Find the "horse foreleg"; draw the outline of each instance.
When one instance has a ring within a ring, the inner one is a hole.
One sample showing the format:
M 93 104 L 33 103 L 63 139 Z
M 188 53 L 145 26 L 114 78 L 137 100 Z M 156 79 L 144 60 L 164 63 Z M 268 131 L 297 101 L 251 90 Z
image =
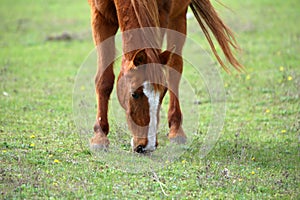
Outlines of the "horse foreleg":
M 179 99 L 179 84 L 181 76 L 182 68 L 182 57 L 178 55 L 173 55 L 170 61 L 169 62 L 170 67 L 173 69 L 169 69 L 168 83 L 170 100 L 169 104 L 168 115 L 168 122 L 170 130 L 169 131 L 168 138 L 169 138 L 171 142 L 181 143 L 185 143 L 186 141 L 186 136 L 182 128 L 182 116 Z
M 97 100 L 97 110 L 96 121 L 94 127 L 94 136 L 91 138 L 90 143 L 92 149 L 100 149 L 107 148 L 109 144 L 109 141 L 107 137 L 109 130 L 109 126 L 107 114 L 108 112 L 108 104 L 109 98 L 113 88 L 114 80 L 113 66 L 111 63 L 103 73 L 99 72 L 99 68 L 95 79 L 96 96 Z
M 109 126 L 107 117 L 108 109 L 108 104 L 109 98 L 113 88 L 114 81 L 113 64 L 115 49 L 114 39 L 109 37 L 116 35 L 115 34 L 118 28 L 118 25 L 107 20 L 100 14 L 96 8 L 92 6 L 92 28 L 94 41 L 97 46 L 98 59 L 98 63 L 97 73 L 95 79 L 95 84 L 97 103 L 97 110 L 96 121 L 94 127 L 94 136 L 91 138 L 90 143 L 92 149 L 100 149 L 107 148 L 109 144 L 109 139 L 108 141 L 107 135 L 109 131 Z
M 179 99 L 179 84 L 183 68 L 183 60 L 181 56 L 183 46 L 186 38 L 181 36 L 186 34 L 186 12 L 185 12 L 175 18 L 170 19 L 168 27 L 170 29 L 179 32 L 181 37 L 178 37 L 178 35 L 172 33 L 167 35 L 168 49 L 171 49 L 175 44 L 176 48 L 176 53 L 172 55 L 172 56 L 168 62 L 168 66 L 170 67 L 169 72 L 168 79 L 170 100 L 168 114 L 168 121 L 170 130 L 168 136 L 171 142 L 182 143 L 186 143 L 186 136 L 182 128 L 182 116 Z

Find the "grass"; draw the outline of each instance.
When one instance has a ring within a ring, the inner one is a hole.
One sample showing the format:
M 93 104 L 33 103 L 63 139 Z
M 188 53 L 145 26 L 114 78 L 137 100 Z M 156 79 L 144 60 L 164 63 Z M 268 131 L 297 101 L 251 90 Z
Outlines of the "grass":
M 73 121 L 72 110 L 72 93 L 75 76 L 80 65 L 93 47 L 90 31 L 89 8 L 86 1 L 18 1 L 13 4 L 7 0 L 3 0 L 0 9 L 1 22 L 0 27 L 0 93 L 0 146 L 1 150 L 0 155 L 0 190 L 2 199 L 82 199 L 114 199 L 125 198 L 158 199 L 162 198 L 189 199 L 300 199 L 299 184 L 299 140 L 300 118 L 299 114 L 300 68 L 300 30 L 297 24 L 300 5 L 298 1 L 263 0 L 258 2 L 228 0 L 224 1 L 234 12 L 230 11 L 219 5 L 215 4 L 223 17 L 238 35 L 238 40 L 243 50 L 240 59 L 247 68 L 247 73 L 228 75 L 221 71 L 226 93 L 226 115 L 225 124 L 218 141 L 211 152 L 203 160 L 198 157 L 198 148 L 202 141 L 202 137 L 196 138 L 183 155 L 173 162 L 160 169 L 138 173 L 123 172 L 118 166 L 107 163 L 92 154 L 81 140 Z M 201 116 L 199 132 L 205 133 L 211 116 L 210 100 L 205 88 L 202 84 L 196 89 L 199 95 Z M 200 28 L 189 23 L 189 36 L 208 49 L 208 45 L 202 35 L 198 34 Z M 71 34 L 73 40 L 47 41 L 47 37 L 66 32 Z M 185 67 L 186 77 L 193 76 L 188 67 Z M 110 138 L 119 131 L 112 127 Z M 129 147 L 129 141 L 125 141 L 125 147 Z

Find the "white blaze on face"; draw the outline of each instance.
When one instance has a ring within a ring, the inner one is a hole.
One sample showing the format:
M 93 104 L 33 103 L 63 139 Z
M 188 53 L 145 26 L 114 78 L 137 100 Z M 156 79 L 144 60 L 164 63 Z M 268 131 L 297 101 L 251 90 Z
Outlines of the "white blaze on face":
M 143 85 L 143 92 L 148 99 L 149 107 L 150 122 L 149 123 L 148 134 L 147 136 L 148 142 L 144 150 L 149 150 L 151 151 L 155 150 L 156 146 L 156 136 L 158 125 L 157 112 L 158 114 L 159 103 L 160 93 L 155 91 L 153 87 L 153 85 L 148 82 L 144 82 Z

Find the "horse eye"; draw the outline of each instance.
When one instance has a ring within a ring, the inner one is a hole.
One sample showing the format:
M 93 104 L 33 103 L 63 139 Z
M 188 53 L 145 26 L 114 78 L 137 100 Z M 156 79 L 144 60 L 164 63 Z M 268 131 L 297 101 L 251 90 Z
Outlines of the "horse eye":
M 138 94 L 134 92 L 130 95 L 135 99 L 138 99 L 139 98 L 139 94 Z

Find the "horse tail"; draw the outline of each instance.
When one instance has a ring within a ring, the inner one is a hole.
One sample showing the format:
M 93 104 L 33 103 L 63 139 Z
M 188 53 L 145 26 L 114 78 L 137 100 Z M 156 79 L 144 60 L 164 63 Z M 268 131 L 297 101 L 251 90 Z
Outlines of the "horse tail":
M 206 37 L 215 56 L 222 67 L 228 72 L 230 71 L 219 56 L 216 50 L 210 34 L 207 28 L 208 27 L 216 39 L 220 46 L 228 62 L 236 69 L 240 72 L 244 67 L 238 61 L 234 55 L 233 56 L 232 48 L 235 50 L 240 50 L 234 36 L 233 32 L 223 22 L 220 18 L 209 0 L 191 0 L 190 6 L 198 22 Z

